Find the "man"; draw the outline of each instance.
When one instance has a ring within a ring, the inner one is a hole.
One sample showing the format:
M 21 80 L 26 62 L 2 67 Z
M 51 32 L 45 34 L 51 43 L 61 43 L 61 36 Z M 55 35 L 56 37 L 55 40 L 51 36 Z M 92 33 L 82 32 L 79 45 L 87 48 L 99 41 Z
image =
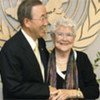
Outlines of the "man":
M 45 35 L 46 26 L 48 25 L 47 15 L 45 7 L 40 0 L 24 0 L 20 5 L 18 9 L 18 19 L 20 23 L 22 28 L 11 38 L 5 43 L 1 51 L 0 58 L 1 74 L 3 85 L 3 95 L 4 99 L 10 99 L 8 100 L 14 99 L 12 100 L 21 99 L 28 99 L 26 100 L 32 99 L 36 99 L 41 100 L 48 99 L 49 95 L 49 91 L 51 91 L 45 81 L 46 77 L 46 74 L 48 58 L 49 54 L 46 48 L 45 43 L 42 37 Z M 38 46 L 38 53 L 35 51 L 37 44 Z

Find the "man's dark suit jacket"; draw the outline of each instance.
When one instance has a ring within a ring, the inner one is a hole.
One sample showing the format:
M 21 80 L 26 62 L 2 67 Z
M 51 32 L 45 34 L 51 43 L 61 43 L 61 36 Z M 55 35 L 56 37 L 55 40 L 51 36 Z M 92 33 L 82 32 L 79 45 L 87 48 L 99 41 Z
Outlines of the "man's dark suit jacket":
M 33 99 L 43 100 L 48 98 L 49 96 L 49 89 L 47 84 L 45 83 L 47 82 L 43 82 L 41 71 L 37 60 L 35 55 L 31 47 L 24 36 L 20 30 L 18 33 L 17 33 L 10 39 L 5 43 L 1 51 L 0 58 L 1 76 L 3 84 L 3 94 L 4 98 L 11 100 L 12 97 L 14 99 L 12 100 L 21 99 L 28 99 L 26 100 Z M 45 77 L 46 75 L 47 66 L 48 58 L 49 54 L 46 48 L 46 46 L 44 41 L 41 37 L 39 40 L 39 49 L 43 64 L 45 68 Z

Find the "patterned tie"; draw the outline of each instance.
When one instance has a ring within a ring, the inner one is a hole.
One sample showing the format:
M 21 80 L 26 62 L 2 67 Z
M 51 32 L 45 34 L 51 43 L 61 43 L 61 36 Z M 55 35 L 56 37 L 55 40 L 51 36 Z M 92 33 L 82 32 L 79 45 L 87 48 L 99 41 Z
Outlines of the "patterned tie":
M 38 44 L 36 44 L 36 46 L 34 50 L 34 52 L 38 61 L 38 62 L 40 66 L 41 71 L 43 79 L 44 80 L 45 80 L 44 69 L 44 67 L 41 60 L 40 53 L 38 48 Z

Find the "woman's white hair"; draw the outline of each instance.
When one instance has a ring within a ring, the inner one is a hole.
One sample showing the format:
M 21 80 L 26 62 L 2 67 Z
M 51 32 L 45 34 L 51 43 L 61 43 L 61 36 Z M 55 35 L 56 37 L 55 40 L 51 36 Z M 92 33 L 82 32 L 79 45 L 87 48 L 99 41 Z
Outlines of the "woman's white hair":
M 54 34 L 57 29 L 57 27 L 61 25 L 61 26 L 70 27 L 72 28 L 73 34 L 71 35 L 76 36 L 75 32 L 76 34 L 76 25 L 75 24 L 71 19 L 62 17 L 63 18 L 61 18 L 57 20 L 52 24 L 51 23 L 50 30 L 51 35 L 53 32 Z

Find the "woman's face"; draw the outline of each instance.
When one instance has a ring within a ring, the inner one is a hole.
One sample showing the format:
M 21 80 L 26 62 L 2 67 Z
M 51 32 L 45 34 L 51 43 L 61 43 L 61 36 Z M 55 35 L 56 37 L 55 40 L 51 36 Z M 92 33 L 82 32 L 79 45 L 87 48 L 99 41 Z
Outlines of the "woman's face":
M 59 25 L 61 26 L 58 26 L 56 31 L 55 32 L 54 40 L 54 44 L 56 48 L 57 49 L 61 51 L 65 51 L 64 52 L 71 50 L 72 46 L 73 47 L 75 36 L 71 35 L 73 34 L 72 28 L 71 27 L 67 27 L 63 26 Z

